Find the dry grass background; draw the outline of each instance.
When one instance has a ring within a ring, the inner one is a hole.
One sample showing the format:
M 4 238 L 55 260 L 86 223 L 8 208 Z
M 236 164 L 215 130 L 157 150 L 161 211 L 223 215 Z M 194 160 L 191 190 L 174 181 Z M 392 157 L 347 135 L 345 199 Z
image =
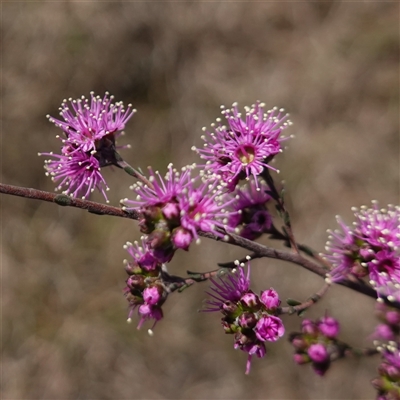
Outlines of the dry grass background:
M 107 91 L 139 110 L 127 126 L 126 143 L 132 143 L 132 150 L 123 153 L 129 163 L 144 168 L 150 164 L 162 171 L 170 160 L 178 167 L 197 160 L 189 147 L 200 142 L 201 128 L 218 118 L 220 104 L 250 104 L 259 99 L 269 106 L 285 107 L 295 124 L 288 133 L 296 134 L 287 151 L 276 160 L 285 181 L 297 240 L 323 250 L 327 228 L 335 226 L 335 213 L 351 222 L 350 207 L 367 203 L 374 198 L 384 204 L 399 202 L 399 6 L 397 2 L 195 2 L 142 2 L 2 2 L 2 182 L 53 191 L 52 182 L 43 174 L 43 159 L 36 156 L 39 151 L 58 151 L 57 129 L 44 118 L 47 113 L 55 115 L 63 98 Z M 165 305 L 165 316 L 152 337 L 126 323 L 127 306 L 122 293 L 125 277 L 122 261 L 126 254 L 121 245 L 140 237 L 136 223 L 18 198 L 2 196 L 2 399 L 363 399 L 375 397 L 368 380 L 375 376 L 378 360 L 351 360 L 335 363 L 324 379 L 314 376 L 309 367 L 298 367 L 291 363 L 292 350 L 286 340 L 270 346 L 266 359 L 254 361 L 251 376 L 244 376 L 246 354 L 232 349 L 232 338 L 222 334 L 218 315 L 198 314 L 208 284 L 202 284 L 171 297 Z M 342 340 L 366 346 L 374 325 L 372 300 L 335 286 L 323 302 L 308 313 L 315 318 L 327 310 L 342 321 Z M 320 279 L 291 265 L 259 259 L 252 270 L 255 290 L 273 286 L 285 297 L 306 298 L 321 285 Z M 200 247 L 193 246 L 189 253 L 177 254 L 169 269 L 181 275 L 187 269 L 203 271 L 215 268 L 215 264 L 245 254 L 241 251 L 204 240 Z M 118 171 L 106 170 L 112 205 L 128 195 L 129 177 Z M 285 318 L 288 331 L 297 329 L 300 322 L 297 317 Z M 93 200 L 103 201 L 97 193 Z

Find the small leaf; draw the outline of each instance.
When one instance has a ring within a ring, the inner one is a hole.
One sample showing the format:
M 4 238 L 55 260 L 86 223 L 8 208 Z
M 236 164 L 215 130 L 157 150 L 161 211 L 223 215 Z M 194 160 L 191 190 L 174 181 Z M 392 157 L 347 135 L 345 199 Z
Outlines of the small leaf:
M 290 225 L 291 227 L 290 217 L 288 212 L 286 211 L 283 216 L 283 218 L 285 225 L 289 227 Z
M 301 317 L 305 315 L 307 310 L 308 309 L 306 309 L 299 311 L 297 314 L 299 317 Z
M 286 300 L 287 304 L 290 306 L 296 306 L 302 304 L 301 302 L 294 299 L 293 299 L 290 298 Z

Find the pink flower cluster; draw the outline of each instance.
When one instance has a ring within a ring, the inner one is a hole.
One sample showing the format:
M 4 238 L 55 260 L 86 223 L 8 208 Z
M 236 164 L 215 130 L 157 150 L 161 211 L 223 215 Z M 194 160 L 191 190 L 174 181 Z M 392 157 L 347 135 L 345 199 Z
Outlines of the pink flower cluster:
M 105 191 L 109 189 L 100 171 L 102 167 L 116 164 L 115 153 L 115 142 L 117 137 L 121 135 L 125 125 L 136 111 L 129 104 L 126 110 L 122 102 L 112 104 L 113 97 L 106 93 L 104 97 L 96 96 L 92 91 L 90 100 L 83 96 L 78 100 L 69 99 L 70 106 L 65 99 L 60 108 L 60 114 L 64 121 L 48 116 L 49 121 L 53 123 L 63 131 L 63 137 L 57 136 L 62 142 L 61 154 L 47 153 L 39 153 L 39 155 L 49 156 L 45 163 L 46 174 L 52 177 L 53 182 L 58 182 L 57 190 L 64 190 L 64 194 L 69 194 L 74 197 L 82 196 L 84 200 L 97 188 L 107 200 Z
M 133 244 L 128 242 L 124 247 L 132 257 L 132 261 L 125 260 L 125 269 L 129 276 L 126 282 L 127 285 L 124 290 L 125 295 L 129 303 L 130 309 L 128 319 L 130 321 L 134 311 L 137 307 L 140 318 L 138 326 L 138 330 L 146 320 L 154 319 L 153 327 L 163 317 L 162 306 L 167 298 L 168 294 L 164 287 L 162 280 L 162 267 L 152 255 L 144 241 L 142 241 L 142 247 L 136 242 Z
M 271 198 L 267 193 L 268 187 L 265 183 L 261 182 L 256 183 L 254 180 L 250 180 L 246 186 L 242 187 L 237 187 L 234 192 L 230 193 L 227 197 L 231 196 L 235 198 L 235 200 L 231 207 L 236 212 L 229 217 L 228 222 L 228 226 L 236 231 L 235 233 L 250 240 L 254 240 L 260 237 L 262 234 L 270 232 L 272 225 L 272 217 L 267 208 L 267 204 Z
M 294 361 L 298 364 L 312 363 L 313 370 L 319 375 L 323 376 L 329 368 L 333 357 L 339 352 L 338 343 L 336 339 L 339 332 L 339 324 L 337 320 L 330 316 L 326 316 L 314 321 L 305 318 L 302 322 L 302 333 L 292 333 L 289 339 L 295 349 Z
M 282 321 L 276 314 L 281 302 L 277 293 L 274 289 L 264 290 L 259 296 L 250 290 L 250 264 L 246 275 L 243 264 L 238 265 L 234 272 L 222 278 L 216 279 L 211 279 L 213 285 L 208 293 L 211 299 L 208 300 L 206 309 L 203 311 L 218 311 L 223 313 L 222 322 L 225 333 L 230 334 L 234 334 L 235 339 L 234 348 L 248 353 L 248 358 L 246 368 L 247 375 L 250 371 L 252 356 L 255 355 L 260 358 L 265 356 L 266 352 L 265 341 L 274 342 L 284 335 L 285 330 Z
M 390 344 L 381 348 L 382 356 L 382 361 L 378 369 L 379 377 L 372 380 L 372 384 L 378 392 L 377 399 L 382 400 L 395 400 L 400 399 L 400 352 L 399 343 L 391 342 Z
M 160 262 L 168 262 L 172 259 L 174 252 L 178 249 L 188 250 L 193 240 L 199 242 L 198 230 L 209 232 L 222 238 L 224 237 L 224 229 L 228 218 L 236 212 L 227 210 L 229 206 L 236 199 L 225 199 L 223 188 L 218 181 L 208 182 L 201 182 L 199 176 L 192 178 L 191 174 L 194 166 L 183 167 L 182 171 L 177 171 L 170 163 L 167 174 L 164 178 L 157 172 L 150 170 L 150 177 L 151 187 L 140 182 L 134 184 L 131 188 L 136 194 L 136 200 L 124 199 L 125 209 L 135 209 L 141 212 L 142 218 L 139 223 L 142 233 L 147 234 L 146 241 L 153 252 L 155 258 Z
M 400 310 L 383 303 L 377 303 L 376 307 L 377 315 L 380 322 L 372 336 L 375 340 L 374 343 L 382 356 L 381 363 L 378 368 L 379 377 L 372 380 L 373 386 L 377 389 L 378 393 L 377 398 L 383 400 L 400 399 Z
M 379 297 L 384 296 L 390 301 L 400 301 L 400 208 L 390 205 L 385 209 L 379 209 L 378 204 L 374 201 L 372 208 L 363 207 L 359 210 L 353 209 L 356 220 L 352 227 L 348 227 L 338 218 L 342 231 L 331 232 L 326 248 L 328 253 L 326 257 L 334 267 L 330 274 L 333 281 L 339 281 L 351 275 L 361 278 L 368 275 L 370 284 L 375 288 Z
M 377 302 L 376 307 L 376 314 L 380 322 L 375 329 L 375 331 L 372 336 L 375 339 L 382 341 L 396 341 L 400 342 L 400 310 L 382 303 Z
M 212 130 L 208 131 L 204 127 L 205 135 L 201 137 L 205 142 L 203 149 L 192 147 L 206 162 L 203 166 L 212 177 L 217 176 L 226 183 L 229 190 L 234 190 L 239 181 L 252 176 L 256 179 L 262 172 L 264 168 L 276 169 L 269 164 L 276 154 L 282 151 L 281 142 L 287 138 L 280 137 L 282 130 L 291 125 L 291 121 L 287 119 L 289 114 L 283 114 L 284 110 L 275 108 L 264 113 L 264 104 L 259 102 L 249 107 L 245 107 L 244 116 L 239 110 L 235 102 L 230 110 L 222 107 L 221 112 L 226 119 L 227 125 L 223 124 L 219 118 L 216 124 L 212 124 Z

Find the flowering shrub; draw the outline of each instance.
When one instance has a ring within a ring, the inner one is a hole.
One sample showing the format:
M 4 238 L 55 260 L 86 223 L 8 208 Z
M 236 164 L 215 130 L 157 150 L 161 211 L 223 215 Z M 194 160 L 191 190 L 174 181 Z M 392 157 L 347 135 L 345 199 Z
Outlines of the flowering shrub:
M 124 261 L 127 276 L 124 292 L 129 307 L 128 322 L 132 321 L 133 314 L 137 311 L 139 318 L 138 329 L 148 322 L 152 324 L 149 333 L 164 316 L 163 305 L 171 294 L 189 287 L 197 282 L 210 281 L 204 312 L 219 312 L 224 333 L 234 336 L 234 348 L 247 353 L 246 374 L 250 372 L 252 357 L 264 358 L 268 347 L 285 335 L 285 319 L 292 315 L 300 316 L 324 296 L 332 284 L 338 284 L 377 300 L 379 323 L 371 337 L 374 347 L 360 350 L 339 340 L 339 321 L 327 313 L 315 321 L 303 318 L 300 332 L 289 333 L 288 337 L 295 350 L 294 361 L 298 364 L 310 364 L 317 375 L 324 376 L 335 361 L 352 355 L 365 356 L 381 355 L 382 360 L 378 370 L 379 376 L 372 381 L 380 400 L 400 399 L 400 208 L 392 205 L 381 209 L 375 201 L 370 208 L 364 206 L 354 210 L 355 221 L 350 228 L 338 217 L 341 231 L 330 231 L 325 255 L 296 242 L 282 190 L 275 183 L 273 174 L 279 172 L 272 164 L 288 138 L 281 133 L 292 124 L 283 109 L 273 108 L 265 112 L 263 104 L 258 102 L 241 111 L 236 103 L 229 109 L 222 107 L 223 120 L 219 118 L 203 136 L 204 148 L 192 148 L 205 163 L 178 167 L 169 164 L 164 174 L 149 168 L 147 176 L 124 161 L 118 151 L 130 146 L 117 147 L 117 140 L 136 111 L 129 104 L 127 108 L 107 93 L 102 97 L 90 93 L 90 99 L 64 100 L 60 109 L 62 120 L 48 117 L 62 132 L 60 153 L 39 153 L 48 157 L 45 163 L 46 172 L 63 192 L 55 194 L 0 184 L 2 193 L 55 202 L 60 205 L 82 208 L 98 214 L 106 214 L 137 220 L 142 235 L 140 244 L 127 242 L 124 246 L 130 257 Z M 322 282 L 321 289 L 303 301 L 288 299 L 283 303 L 277 291 L 268 285 L 258 294 L 251 289 L 250 269 L 251 259 L 264 257 L 275 258 L 296 264 L 320 276 Z M 232 244 L 251 252 L 239 260 L 233 260 L 207 272 L 190 272 L 184 277 L 169 274 L 168 268 L 177 250 L 189 251 L 193 241 L 199 245 L 201 236 L 213 239 L 223 244 Z M 102 168 L 114 165 L 137 180 L 130 188 L 134 195 L 121 200 L 121 209 L 87 200 L 95 188 L 106 198 L 108 187 L 102 175 Z M 264 234 L 290 248 L 287 252 L 262 245 L 254 241 Z

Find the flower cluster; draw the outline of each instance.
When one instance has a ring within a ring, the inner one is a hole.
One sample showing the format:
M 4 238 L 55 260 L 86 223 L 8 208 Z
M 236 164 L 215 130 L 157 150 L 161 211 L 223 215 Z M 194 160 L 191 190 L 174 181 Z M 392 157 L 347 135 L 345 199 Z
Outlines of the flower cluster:
M 389 306 L 383 303 L 378 302 L 376 306 L 376 313 L 380 323 L 375 329 L 373 336 L 373 338 L 382 341 L 400 341 L 400 310 Z
M 379 377 L 374 379 L 372 382 L 373 386 L 378 390 L 377 400 L 396 400 L 400 399 L 400 352 L 399 343 L 391 342 L 390 344 L 381 348 L 382 356 L 382 361 L 378 369 Z
M 250 371 L 252 355 L 256 355 L 261 358 L 265 356 L 266 352 L 265 341 L 274 342 L 284 335 L 285 330 L 281 319 L 276 315 L 280 304 L 278 293 L 274 289 L 264 290 L 259 296 L 250 290 L 250 264 L 246 275 L 244 265 L 237 263 L 237 267 L 234 272 L 223 278 L 215 279 L 211 279 L 213 285 L 208 293 L 211 298 L 207 303 L 207 307 L 203 311 L 218 311 L 223 313 L 222 323 L 225 333 L 234 335 L 235 340 L 234 347 L 248 353 L 248 358 L 246 368 L 247 375 Z
M 377 399 L 384 400 L 400 399 L 400 310 L 383 303 L 377 303 L 376 308 L 376 313 L 380 323 L 376 328 L 373 336 L 375 345 L 382 356 L 382 361 L 378 369 L 379 377 L 374 379 L 372 382 L 373 385 L 378 391 Z
M 231 206 L 237 213 L 232 214 L 228 220 L 228 226 L 234 229 L 235 233 L 250 240 L 255 240 L 263 234 L 268 232 L 272 225 L 272 217 L 267 208 L 266 203 L 272 198 L 265 192 L 269 189 L 265 183 L 261 182 L 257 184 L 254 180 L 250 180 L 247 185 L 241 188 L 236 188 L 234 192 L 227 196 L 234 196 L 236 200 Z
M 245 114 L 243 118 L 235 102 L 231 109 L 226 109 L 222 106 L 222 113 L 227 121 L 227 125 L 222 124 L 219 117 L 216 124 L 212 124 L 212 130 L 208 131 L 204 127 L 205 135 L 201 137 L 205 142 L 203 149 L 192 147 L 207 163 L 203 166 L 211 176 L 219 176 L 232 192 L 240 180 L 252 176 L 256 177 L 261 174 L 265 167 L 275 170 L 269 163 L 276 154 L 282 151 L 281 142 L 286 139 L 281 136 L 281 131 L 291 124 L 287 114 L 283 114 L 284 110 L 275 108 L 264 113 L 264 104 L 259 102 L 249 107 L 245 107 Z
M 295 349 L 294 360 L 297 364 L 301 364 L 311 363 L 314 370 L 318 375 L 323 376 L 329 368 L 332 360 L 336 359 L 341 350 L 338 342 L 336 338 L 339 332 L 339 324 L 337 320 L 329 316 L 325 316 L 314 322 L 308 319 L 302 321 L 302 333 L 292 333 L 289 339 Z
M 128 242 L 124 247 L 132 257 L 133 261 L 129 261 L 125 260 L 125 269 L 129 276 L 126 282 L 127 285 L 124 290 L 125 295 L 129 303 L 130 309 L 128 320 L 130 323 L 133 312 L 137 307 L 140 318 L 138 330 L 146 320 L 153 319 L 154 321 L 153 327 L 164 316 L 161 307 L 167 298 L 168 294 L 164 287 L 162 277 L 162 267 L 153 256 L 146 244 L 142 239 L 142 247 L 136 242 L 133 244 Z
M 104 97 L 96 96 L 92 91 L 90 100 L 83 96 L 77 100 L 69 99 L 70 106 L 65 99 L 60 108 L 60 114 L 64 121 L 47 115 L 48 119 L 63 131 L 63 137 L 57 136 L 62 142 L 61 154 L 43 153 L 38 154 L 51 157 L 45 163 L 46 174 L 52 177 L 53 182 L 58 182 L 57 190 L 64 190 L 64 193 L 76 197 L 81 196 L 85 199 L 97 188 L 107 200 L 106 191 L 108 187 L 100 171 L 103 166 L 117 165 L 115 140 L 122 134 L 126 124 L 136 111 L 129 104 L 126 110 L 122 102 L 112 103 L 113 97 L 106 93 Z
M 369 275 L 369 282 L 376 290 L 379 297 L 385 296 L 391 301 L 400 300 L 400 208 L 389 205 L 387 209 L 379 209 L 377 203 L 373 202 L 373 208 L 363 207 L 359 210 L 353 209 L 356 220 L 351 229 L 338 218 L 339 223 L 343 232 L 336 231 L 331 233 L 326 249 L 329 253 L 326 257 L 334 267 L 330 274 L 333 281 L 340 281 L 350 274 L 360 278 Z
M 224 237 L 223 228 L 225 228 L 228 217 L 236 213 L 227 209 L 236 199 L 226 199 L 223 195 L 223 188 L 217 181 L 209 182 L 199 182 L 199 177 L 192 178 L 191 173 L 194 166 L 184 167 L 180 173 L 169 164 L 167 175 L 163 178 L 158 172 L 154 172 L 150 169 L 150 186 L 139 182 L 130 187 L 137 195 L 136 200 L 125 199 L 121 201 L 126 205 L 124 209 L 136 209 L 140 211 L 142 218 L 139 223 L 142 233 L 147 235 L 146 241 L 152 250 L 155 257 L 159 262 L 169 262 L 177 248 L 187 250 L 193 240 L 199 241 L 198 230 L 209 232 L 222 238 Z

